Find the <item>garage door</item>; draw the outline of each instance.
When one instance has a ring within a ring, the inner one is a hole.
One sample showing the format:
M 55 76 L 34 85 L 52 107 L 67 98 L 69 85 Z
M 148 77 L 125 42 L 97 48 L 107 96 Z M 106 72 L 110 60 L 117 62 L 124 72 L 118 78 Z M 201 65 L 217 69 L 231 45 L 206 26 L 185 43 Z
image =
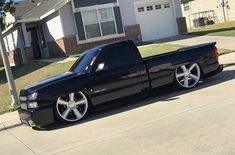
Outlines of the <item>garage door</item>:
M 168 37 L 173 36 L 177 34 L 176 25 L 176 20 L 174 16 L 173 9 L 171 1 L 166 1 L 142 4 L 135 4 L 137 21 L 140 25 L 142 36 L 143 41 L 146 41 L 159 39 Z

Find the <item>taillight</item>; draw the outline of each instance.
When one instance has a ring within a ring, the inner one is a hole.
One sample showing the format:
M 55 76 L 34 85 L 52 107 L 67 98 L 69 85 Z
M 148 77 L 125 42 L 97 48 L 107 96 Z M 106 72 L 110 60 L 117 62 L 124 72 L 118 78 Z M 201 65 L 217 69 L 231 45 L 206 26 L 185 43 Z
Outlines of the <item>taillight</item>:
M 216 61 L 219 61 L 219 56 L 218 49 L 219 48 L 215 47 L 214 53 Z

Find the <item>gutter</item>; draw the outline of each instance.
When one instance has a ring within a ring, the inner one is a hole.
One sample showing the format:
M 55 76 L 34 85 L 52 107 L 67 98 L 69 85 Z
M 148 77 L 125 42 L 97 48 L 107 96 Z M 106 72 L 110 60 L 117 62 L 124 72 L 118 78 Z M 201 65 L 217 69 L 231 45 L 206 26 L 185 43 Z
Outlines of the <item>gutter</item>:
M 40 21 L 53 13 L 58 10 L 72 0 L 65 0 L 64 2 L 55 4 L 54 7 L 55 8 L 49 11 L 43 15 L 37 18 L 26 19 L 22 19 L 18 20 L 10 26 L 5 29 L 2 33 L 4 34 L 6 33 L 13 28 L 14 28 L 14 26 L 20 23 L 27 23 L 36 22 Z M 26 15 L 32 12 L 35 8 L 31 10 L 24 15 Z
M 38 18 L 34 18 L 32 19 L 26 19 L 18 20 L 8 27 L 2 32 L 3 35 L 16 26 L 17 24 L 22 23 L 27 23 L 40 21 L 40 19 Z

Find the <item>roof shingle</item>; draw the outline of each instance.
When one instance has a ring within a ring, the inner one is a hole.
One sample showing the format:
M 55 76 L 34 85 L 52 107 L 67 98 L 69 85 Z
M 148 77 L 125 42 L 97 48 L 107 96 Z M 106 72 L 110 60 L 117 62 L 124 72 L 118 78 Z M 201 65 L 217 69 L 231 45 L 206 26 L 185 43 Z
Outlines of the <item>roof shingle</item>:
M 36 18 L 41 19 L 39 18 L 48 12 L 54 9 L 57 9 L 60 5 L 61 7 L 61 4 L 67 3 L 67 0 L 44 0 L 42 1 L 35 7 L 31 10 L 24 14 L 21 18 L 22 19 L 34 19 Z
M 39 2 L 43 1 L 45 0 L 35 0 L 33 1 L 29 0 L 25 0 L 27 1 L 16 2 L 18 3 L 14 4 L 14 6 L 16 9 L 17 10 L 13 13 L 11 14 L 18 19 L 19 18 L 23 15 L 29 11 L 33 8 L 36 7 Z

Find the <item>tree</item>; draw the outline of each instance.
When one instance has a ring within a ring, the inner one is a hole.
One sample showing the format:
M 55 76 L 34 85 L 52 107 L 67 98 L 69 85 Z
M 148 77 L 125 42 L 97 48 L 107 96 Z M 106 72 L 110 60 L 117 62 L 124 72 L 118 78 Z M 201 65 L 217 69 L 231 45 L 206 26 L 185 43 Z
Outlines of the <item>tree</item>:
M 0 20 L 1 28 L 4 29 L 5 27 L 5 25 L 3 21 L 4 17 L 6 12 L 10 12 L 11 13 L 15 12 L 14 1 L 12 0 L 0 0 Z
M 230 8 L 229 2 L 224 0 L 221 0 L 221 2 L 219 6 L 220 7 L 222 8 L 223 12 L 224 22 L 228 21 L 227 20 L 226 14 L 226 10 L 229 10 Z
M 4 17 L 6 12 L 11 12 L 11 13 L 15 11 L 14 4 L 12 0 L 0 0 L 0 16 L 1 20 L 0 33 L 0 38 L 1 52 L 4 65 L 7 78 L 9 86 L 11 98 L 12 98 L 12 106 L 18 106 L 18 98 L 14 81 L 10 65 L 7 53 L 5 46 L 4 39 L 3 41 L 2 29 L 3 17 Z

